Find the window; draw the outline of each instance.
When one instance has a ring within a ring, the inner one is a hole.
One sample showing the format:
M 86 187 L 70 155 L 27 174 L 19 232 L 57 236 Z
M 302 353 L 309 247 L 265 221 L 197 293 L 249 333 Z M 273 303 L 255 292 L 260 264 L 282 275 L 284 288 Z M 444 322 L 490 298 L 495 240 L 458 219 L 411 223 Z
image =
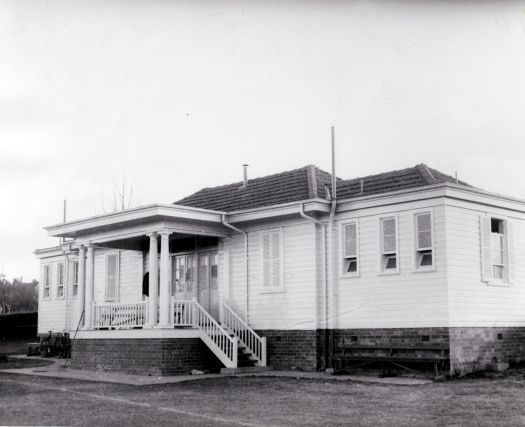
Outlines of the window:
M 78 261 L 73 261 L 71 265 L 72 266 L 71 271 L 72 269 L 72 296 L 75 297 L 78 295 Z
M 356 221 L 348 223 L 342 225 L 343 229 L 343 274 L 349 276 L 358 274 L 358 226 Z
M 64 284 L 65 266 L 62 262 L 57 265 L 57 292 L 56 297 L 59 298 L 63 298 L 64 296 Z
M 45 299 L 49 299 L 50 297 L 50 289 L 51 269 L 51 265 L 44 265 L 43 280 L 43 298 Z
M 432 216 L 430 212 L 423 213 L 419 213 L 415 215 L 415 245 L 416 251 L 415 255 L 416 259 L 416 270 L 426 270 L 433 269 L 434 265 L 433 237 L 432 232 Z
M 117 301 L 118 297 L 119 269 L 119 253 L 106 254 L 106 301 Z
M 492 277 L 497 280 L 504 280 L 505 258 L 504 233 L 504 225 L 503 220 L 499 219 L 491 218 L 491 242 L 492 268 Z
M 382 218 L 380 221 L 380 231 L 381 239 L 380 237 L 381 255 L 381 272 L 398 272 L 397 234 L 396 217 L 391 217 L 389 218 Z
M 481 217 L 482 268 L 482 280 L 487 282 L 502 283 L 512 283 L 514 274 L 513 257 L 512 224 L 508 221 L 503 219 L 491 217 Z
M 263 290 L 266 291 L 278 290 L 283 288 L 283 277 L 281 253 L 282 238 L 282 234 L 280 230 L 276 231 L 265 232 L 261 233 L 262 255 L 262 280 Z

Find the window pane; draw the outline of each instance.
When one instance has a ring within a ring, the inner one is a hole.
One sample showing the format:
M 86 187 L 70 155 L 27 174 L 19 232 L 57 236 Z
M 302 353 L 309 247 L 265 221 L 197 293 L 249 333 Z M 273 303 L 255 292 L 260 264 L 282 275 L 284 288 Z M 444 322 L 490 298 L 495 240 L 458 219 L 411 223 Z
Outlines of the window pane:
M 270 285 L 270 262 L 268 261 L 264 261 L 263 264 L 263 286 L 265 287 L 269 287 Z
M 432 266 L 432 254 L 430 253 L 423 253 L 421 256 L 420 266 Z
M 421 249 L 425 248 L 429 248 L 432 246 L 431 233 L 430 231 L 424 231 L 418 233 L 418 248 Z
M 424 231 L 430 231 L 431 229 L 431 215 L 428 213 L 424 214 L 417 215 L 417 227 L 419 232 Z
M 383 222 L 383 234 L 384 236 L 391 235 L 395 235 L 395 219 L 391 218 L 392 219 L 385 219 L 381 222 Z
M 396 243 L 395 236 L 385 236 L 384 239 L 384 246 L 383 251 L 386 252 L 395 252 L 396 250 Z
M 272 259 L 275 260 L 279 260 L 280 258 L 280 233 L 273 233 L 272 236 L 272 249 L 271 247 L 272 255 Z
M 347 265 L 346 272 L 356 272 L 357 270 L 357 260 L 354 258 L 352 259 L 347 260 Z
M 503 267 L 501 266 L 493 266 L 493 271 L 495 280 L 496 279 L 503 279 Z
M 385 270 L 386 269 L 395 269 L 397 264 L 395 256 L 388 256 L 386 260 Z
M 107 260 L 107 265 L 106 288 L 106 298 L 109 300 L 114 300 L 116 297 L 116 290 L 117 268 L 117 255 L 108 255 Z
M 344 255 L 348 257 L 357 255 L 357 251 L 356 228 L 356 224 L 349 224 L 345 226 L 345 253 Z

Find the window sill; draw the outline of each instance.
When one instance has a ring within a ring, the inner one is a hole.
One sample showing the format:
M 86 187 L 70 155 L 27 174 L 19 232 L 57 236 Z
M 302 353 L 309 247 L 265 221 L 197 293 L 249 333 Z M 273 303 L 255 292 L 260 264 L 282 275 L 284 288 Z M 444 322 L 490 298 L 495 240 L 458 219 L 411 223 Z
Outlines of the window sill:
M 425 268 L 415 269 L 414 268 L 413 273 L 419 274 L 420 273 L 431 273 L 436 271 L 436 268 L 434 267 L 430 268 Z
M 400 274 L 400 270 L 396 270 L 391 272 L 389 271 L 381 271 L 377 274 L 380 276 L 389 276 L 398 275 Z
M 512 285 L 512 284 L 507 282 L 489 281 L 485 281 L 485 282 L 487 286 L 496 287 L 511 287 Z
M 270 290 L 262 290 L 261 289 L 260 294 L 273 294 L 284 293 L 287 291 L 284 289 L 274 289 Z
M 339 279 L 348 279 L 357 278 L 361 277 L 360 273 L 355 273 L 357 274 L 344 274 L 339 276 Z

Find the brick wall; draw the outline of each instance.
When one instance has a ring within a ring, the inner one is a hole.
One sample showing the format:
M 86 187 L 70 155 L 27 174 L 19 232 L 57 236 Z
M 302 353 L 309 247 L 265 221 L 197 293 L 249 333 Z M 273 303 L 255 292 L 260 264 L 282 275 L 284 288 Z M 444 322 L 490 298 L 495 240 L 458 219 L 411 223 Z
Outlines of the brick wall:
M 397 328 L 353 329 L 339 329 L 334 331 L 334 338 L 336 349 L 340 349 L 344 342 L 351 342 L 352 337 L 356 337 L 359 344 L 383 346 L 394 345 L 420 345 L 423 341 L 423 336 L 429 336 L 429 344 L 449 344 L 449 332 L 447 327 L 440 328 Z
M 470 327 L 468 328 L 450 328 L 450 342 L 451 368 L 454 373 L 460 375 L 477 370 L 481 370 L 501 362 L 507 363 L 511 366 L 514 364 L 525 361 L 525 327 L 496 327 L 492 328 L 480 327 Z
M 256 332 L 267 339 L 267 347 L 268 365 L 277 370 L 289 370 L 294 368 L 299 370 L 308 371 L 316 371 L 318 366 L 318 335 L 316 330 L 257 330 Z
M 188 373 L 193 369 L 206 369 L 214 372 L 219 371 L 222 366 L 220 362 L 199 338 L 188 338 L 166 339 L 90 339 L 74 340 L 72 345 L 71 368 L 76 369 L 81 369 L 111 372 L 122 372 L 143 375 L 171 375 Z

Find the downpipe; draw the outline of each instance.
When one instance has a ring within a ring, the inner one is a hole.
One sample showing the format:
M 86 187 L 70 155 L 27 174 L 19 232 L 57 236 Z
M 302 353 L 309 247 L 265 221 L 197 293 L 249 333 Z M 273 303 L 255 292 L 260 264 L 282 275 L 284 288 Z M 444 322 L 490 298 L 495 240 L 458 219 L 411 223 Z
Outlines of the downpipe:
M 240 229 L 227 222 L 225 214 L 221 214 L 221 221 L 224 226 L 244 235 L 244 247 L 245 269 L 245 305 L 245 320 L 248 325 L 249 323 L 249 277 L 249 265 L 248 242 L 248 232 Z

